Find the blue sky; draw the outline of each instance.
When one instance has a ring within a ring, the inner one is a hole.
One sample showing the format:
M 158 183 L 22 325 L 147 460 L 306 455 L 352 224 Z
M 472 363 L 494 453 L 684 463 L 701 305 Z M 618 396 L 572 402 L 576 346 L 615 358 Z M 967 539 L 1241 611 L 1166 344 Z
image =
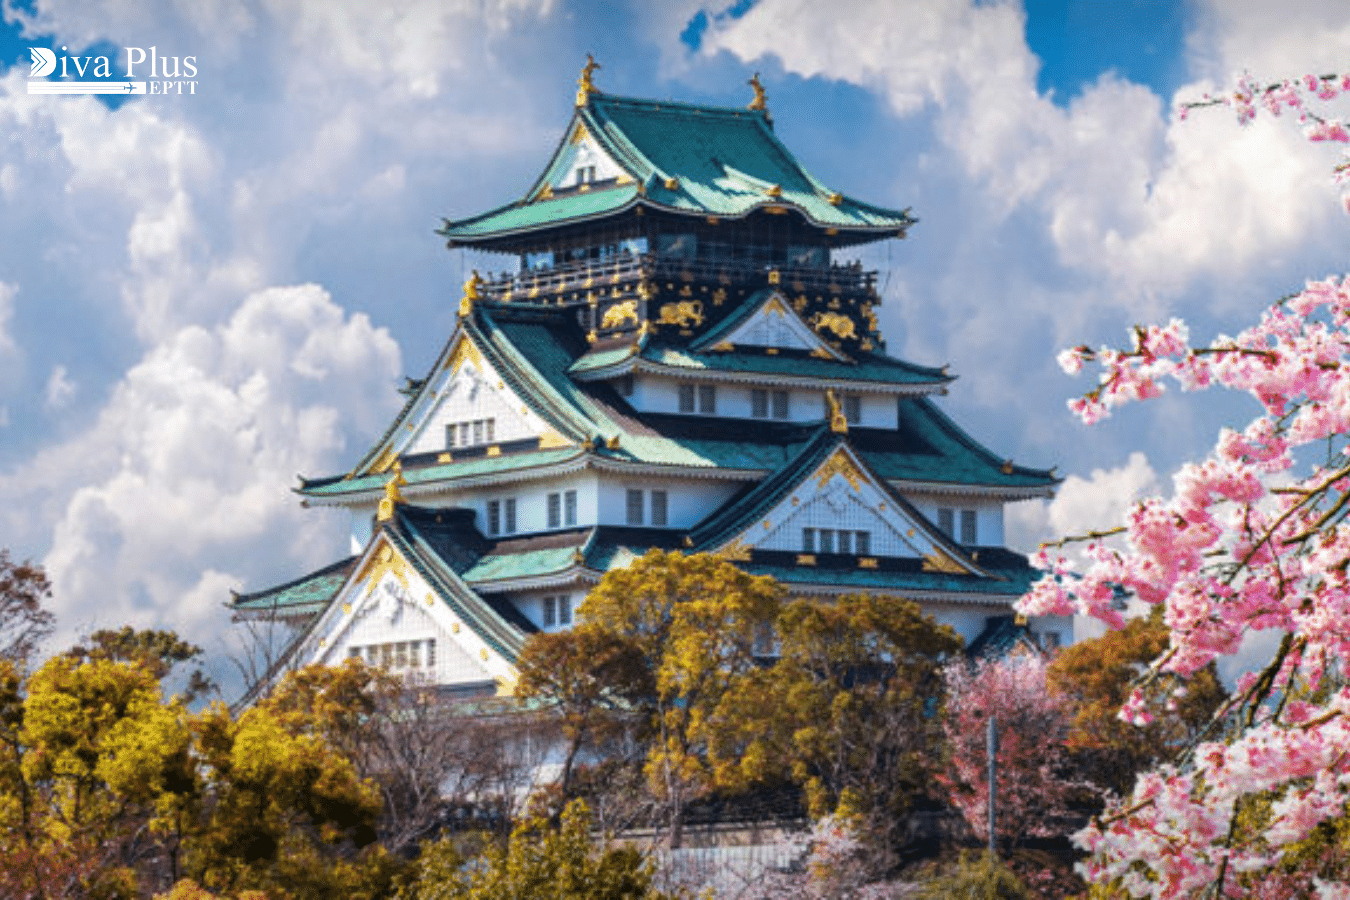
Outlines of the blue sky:
M 760 72 L 780 136 L 823 182 L 885 206 L 912 207 L 920 222 L 908 239 L 869 249 L 865 262 L 885 271 L 881 322 L 893 353 L 959 374 L 945 408 L 996 451 L 1070 477 L 1054 504 L 1022 504 L 1008 519 L 1020 544 L 1109 521 L 1143 489 L 1166 490 L 1168 471 L 1205 450 L 1244 404 L 1176 395 L 1087 430 L 1068 417 L 1065 400 L 1088 385 L 1060 374 L 1053 357 L 1065 345 L 1122 341 L 1134 322 L 1184 316 L 1199 338 L 1239 329 L 1272 299 L 1342 268 L 1350 226 L 1328 181 L 1336 152 L 1306 145 L 1288 120 L 1240 129 L 1224 110 L 1177 121 L 1174 100 L 1224 85 L 1244 69 L 1265 78 L 1342 69 L 1350 55 L 1350 15 L 1338 1 L 1270 4 L 949 0 L 900 4 L 870 0 L 640 3 L 495 0 L 193 4 L 0 0 L 0 281 L 0 544 L 48 565 L 64 635 L 123 622 L 174 628 L 223 655 L 230 640 L 224 598 L 313 569 L 346 551 L 345 520 L 331 512 L 301 509 L 291 491 L 296 476 L 338 473 L 357 459 L 397 410 L 400 377 L 423 374 L 448 331 L 467 260 L 434 237 L 441 216 L 461 217 L 518 197 L 542 166 L 570 115 L 576 75 L 587 51 L 597 54 L 602 91 L 730 105 L 749 102 L 748 77 Z M 196 95 L 139 97 L 111 107 L 92 98 L 27 95 L 28 47 L 143 48 L 197 59 Z

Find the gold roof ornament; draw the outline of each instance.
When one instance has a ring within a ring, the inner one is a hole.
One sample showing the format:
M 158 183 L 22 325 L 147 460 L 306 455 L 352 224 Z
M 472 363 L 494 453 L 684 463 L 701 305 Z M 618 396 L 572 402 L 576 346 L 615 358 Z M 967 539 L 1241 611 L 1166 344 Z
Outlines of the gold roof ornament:
M 828 406 L 831 431 L 838 434 L 846 434 L 848 430 L 848 422 L 837 397 L 833 389 L 826 389 L 826 399 Z
M 578 88 L 576 96 L 576 106 L 580 107 L 586 105 L 591 94 L 597 93 L 592 80 L 593 72 L 602 67 L 595 60 L 593 54 L 587 53 L 587 63 L 583 67 L 578 82 Z
M 406 486 L 407 482 L 400 468 L 396 470 L 384 487 L 384 496 L 379 502 L 377 514 L 377 521 L 382 522 L 390 521 L 393 517 L 396 505 L 405 502 L 400 490 L 401 486 Z
M 483 280 L 477 271 L 473 270 L 470 278 L 464 283 L 463 294 L 459 306 L 458 314 L 461 319 L 468 316 L 472 309 L 473 303 L 481 299 L 479 288 L 483 284 Z
M 747 83 L 751 86 L 754 93 L 753 99 L 747 108 L 756 111 L 767 111 L 767 98 L 765 90 L 759 79 L 759 74 L 757 71 Z

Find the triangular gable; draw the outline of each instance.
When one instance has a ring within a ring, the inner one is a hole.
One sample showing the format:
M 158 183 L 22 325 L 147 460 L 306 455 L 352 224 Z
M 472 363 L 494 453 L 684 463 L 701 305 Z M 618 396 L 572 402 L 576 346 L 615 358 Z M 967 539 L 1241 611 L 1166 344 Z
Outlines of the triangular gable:
M 632 184 L 635 179 L 591 134 L 580 117 L 576 117 L 541 177 L 528 195 L 527 202 L 551 198 L 555 192 L 585 190 L 593 183 L 605 183 Z
M 834 348 L 799 315 L 784 294 L 776 290 L 770 290 L 758 304 L 747 304 L 744 311 L 694 344 L 694 350 L 731 351 L 739 347 L 756 347 L 803 351 L 822 358 L 845 362 L 850 359 Z M 821 327 L 828 327 L 830 323 L 822 321 Z
M 846 553 L 866 558 L 889 557 L 920 559 L 925 570 L 957 574 L 986 575 L 963 552 L 907 502 L 897 496 L 859 460 L 842 440 L 816 465 L 803 469 L 802 476 L 783 483 L 774 496 L 757 498 L 764 506 L 753 522 L 717 540 L 710 550 L 744 558 L 749 550 L 784 551 L 799 554 L 799 561 L 809 565 L 819 553 Z
M 385 472 L 403 455 L 453 452 L 468 447 L 487 447 L 490 454 L 495 445 L 539 437 L 541 448 L 568 446 L 572 444 L 539 415 L 505 381 L 466 329 L 462 328 L 452 338 L 440 360 L 384 440 L 378 454 L 361 473 Z M 448 428 L 455 426 L 453 440 Z
M 467 686 L 495 682 L 499 693 L 509 693 L 516 677 L 513 658 L 476 631 L 408 557 L 407 553 L 383 530 L 373 538 L 352 575 L 300 641 L 295 653 L 296 664 L 338 665 L 349 656 L 358 655 L 367 662 L 430 684 Z

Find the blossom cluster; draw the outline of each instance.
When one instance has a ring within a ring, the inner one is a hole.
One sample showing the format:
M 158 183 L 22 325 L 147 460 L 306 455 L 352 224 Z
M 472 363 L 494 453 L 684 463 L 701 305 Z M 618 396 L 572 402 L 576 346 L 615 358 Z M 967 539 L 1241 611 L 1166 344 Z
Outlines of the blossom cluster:
M 1318 281 L 1269 309 L 1252 329 L 1194 347 L 1182 322 L 1136 329 L 1131 349 L 1076 348 L 1061 355 L 1061 365 L 1072 373 L 1091 361 L 1102 368 L 1099 386 L 1071 406 L 1086 423 L 1096 421 L 1124 403 L 1158 395 L 1169 381 L 1189 390 L 1220 387 L 1249 393 L 1262 409 L 1242 430 L 1224 430 L 1208 457 L 1177 472 L 1173 497 L 1144 500 L 1129 514 L 1120 543 L 1089 543 L 1086 568 L 1076 571 L 1062 550 L 1042 549 L 1035 562 L 1048 573 L 1019 604 L 1026 615 L 1088 614 L 1120 626 L 1117 598 L 1123 593 L 1163 608 L 1172 643 L 1154 669 L 1187 675 L 1236 650 L 1246 634 L 1273 629 L 1284 637 L 1280 651 L 1265 669 L 1242 678 L 1226 715 L 1244 725 L 1236 737 L 1199 744 L 1184 767 L 1162 769 L 1141 778 L 1132 797 L 1078 836 L 1091 855 L 1087 873 L 1095 880 L 1116 882 L 1136 897 L 1197 896 L 1203 888 L 1228 896 L 1248 896 L 1242 875 L 1269 869 L 1324 821 L 1344 816 L 1350 799 L 1350 693 L 1340 661 L 1350 657 L 1350 456 L 1343 450 L 1302 475 L 1294 472 L 1300 448 L 1350 434 L 1350 278 Z M 1238 812 L 1254 796 L 1267 806 L 1262 833 L 1244 835 Z M 1121 714 L 1140 723 L 1149 715 L 1138 690 Z M 1345 884 L 1308 881 L 1321 897 L 1340 896 Z
M 1284 112 L 1292 113 L 1303 128 L 1305 136 L 1309 141 L 1350 143 L 1350 128 L 1340 119 L 1325 116 L 1315 111 L 1319 104 L 1331 101 L 1350 93 L 1350 74 L 1310 75 L 1263 85 L 1248 76 L 1242 77 L 1233 91 L 1221 94 L 1206 94 L 1198 101 L 1182 104 L 1180 113 L 1183 120 L 1191 109 L 1213 106 L 1229 106 L 1234 110 L 1240 124 L 1249 124 L 1262 110 L 1277 118 Z M 1350 155 L 1334 170 L 1336 183 L 1343 187 L 1342 200 L 1346 210 L 1350 214 Z

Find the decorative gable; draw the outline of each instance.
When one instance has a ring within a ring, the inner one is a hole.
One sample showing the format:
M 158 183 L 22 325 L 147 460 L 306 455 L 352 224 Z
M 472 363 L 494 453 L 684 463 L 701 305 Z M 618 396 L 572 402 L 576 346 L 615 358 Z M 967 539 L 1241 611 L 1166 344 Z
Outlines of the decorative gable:
M 572 131 L 549 167 L 542 191 L 546 194 L 556 191 L 584 189 L 589 183 L 615 181 L 625 182 L 634 180 L 600 145 L 580 121 L 576 121 Z
M 350 656 L 357 656 L 369 663 L 434 685 L 477 685 L 496 681 L 499 691 L 509 691 L 515 676 L 513 664 L 464 623 L 386 536 L 378 536 L 369 546 L 360 564 L 305 637 L 296 658 L 301 664 L 339 665 Z
M 695 346 L 700 350 L 729 351 L 739 347 L 755 347 L 804 351 L 820 357 L 840 361 L 848 361 L 847 357 L 833 347 L 797 314 L 784 294 L 773 289 L 762 301 L 729 327 L 708 335 Z
M 418 402 L 405 418 L 404 435 L 395 438 L 394 450 L 398 455 L 440 452 L 473 446 L 491 446 L 538 436 L 551 446 L 566 442 L 509 387 L 467 334 L 462 333 L 419 397 Z
M 922 559 L 925 570 L 965 574 L 984 574 L 914 509 L 896 498 L 858 462 L 846 445 L 841 444 L 808 475 L 780 495 L 776 503 L 759 517 L 759 521 L 722 546 L 724 551 L 756 549 L 793 552 L 809 558 L 822 553 L 841 553 L 865 557 L 881 556 Z

